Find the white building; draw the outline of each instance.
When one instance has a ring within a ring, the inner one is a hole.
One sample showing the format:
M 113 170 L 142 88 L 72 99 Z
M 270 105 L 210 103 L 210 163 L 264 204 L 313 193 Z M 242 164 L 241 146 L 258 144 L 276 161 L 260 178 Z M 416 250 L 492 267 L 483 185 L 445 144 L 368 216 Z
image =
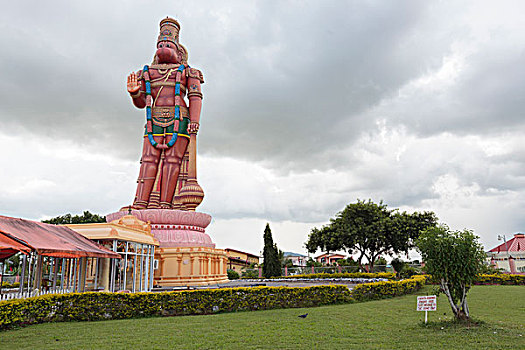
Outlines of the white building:
M 294 266 L 297 267 L 305 267 L 308 259 L 307 256 L 291 252 L 284 252 L 284 256 L 285 260 L 287 259 L 291 260 Z
M 494 265 L 498 268 L 502 269 L 506 272 L 517 273 L 525 273 L 525 233 L 516 233 L 512 239 L 501 244 L 487 252 L 487 255 L 492 265 Z

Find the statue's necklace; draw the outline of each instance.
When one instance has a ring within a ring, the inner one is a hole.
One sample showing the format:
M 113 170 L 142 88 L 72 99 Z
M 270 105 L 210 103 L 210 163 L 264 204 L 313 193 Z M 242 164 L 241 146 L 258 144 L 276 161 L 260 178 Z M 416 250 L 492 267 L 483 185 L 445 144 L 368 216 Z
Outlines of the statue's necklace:
M 146 64 L 143 69 L 143 76 L 145 81 L 146 93 L 146 105 L 147 133 L 149 141 L 151 145 L 159 149 L 164 149 L 172 147 L 175 143 L 177 139 L 178 134 L 178 130 L 175 130 L 175 124 L 172 136 L 168 144 L 160 144 L 155 141 L 153 136 L 152 117 L 152 109 L 153 99 L 151 95 L 151 85 L 149 73 L 149 68 Z M 182 63 L 177 70 L 176 76 L 175 91 L 175 108 L 174 119 L 180 121 L 180 88 L 182 73 L 185 67 Z

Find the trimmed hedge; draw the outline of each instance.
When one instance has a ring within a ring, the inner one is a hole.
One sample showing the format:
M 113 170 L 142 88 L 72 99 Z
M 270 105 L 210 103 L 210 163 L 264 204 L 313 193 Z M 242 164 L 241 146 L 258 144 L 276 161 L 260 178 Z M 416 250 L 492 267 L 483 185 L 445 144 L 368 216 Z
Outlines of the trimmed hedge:
M 357 285 L 351 290 L 341 285 L 331 285 L 307 287 L 266 287 L 214 289 L 155 293 L 106 293 L 96 292 L 61 294 L 52 294 L 24 299 L 0 302 L 0 330 L 19 326 L 47 322 L 74 321 L 89 321 L 146 317 L 189 315 L 285 308 L 299 308 L 387 298 L 415 292 L 425 284 L 426 276 L 419 275 L 407 280 L 369 283 Z
M 324 273 L 306 274 L 286 276 L 275 277 L 278 278 L 285 278 L 289 279 L 300 278 L 317 278 L 321 279 L 326 278 L 368 278 L 372 279 L 373 278 L 383 278 L 391 280 L 395 280 L 396 274 L 394 273 L 385 272 L 373 273 L 364 273 L 358 272 L 356 273 Z
M 425 275 L 414 275 L 412 278 L 400 281 L 391 281 L 368 283 L 360 284 L 355 286 L 352 291 L 352 297 L 357 301 L 365 301 L 385 298 L 399 296 L 415 292 L 425 285 L 427 278 Z
M 241 311 L 307 307 L 351 302 L 352 298 L 349 289 L 345 286 L 319 286 L 303 288 L 267 287 L 215 289 L 156 293 L 100 293 L 90 292 L 84 293 L 54 294 L 18 300 L 12 300 L 0 302 L 0 329 L 4 329 L 22 325 L 47 322 L 70 321 L 88 321 L 145 317 L 156 316 L 170 316 L 204 314 Z
M 473 284 L 480 285 L 494 285 L 492 284 L 501 285 L 525 285 L 525 275 L 509 274 L 484 274 L 478 276 Z

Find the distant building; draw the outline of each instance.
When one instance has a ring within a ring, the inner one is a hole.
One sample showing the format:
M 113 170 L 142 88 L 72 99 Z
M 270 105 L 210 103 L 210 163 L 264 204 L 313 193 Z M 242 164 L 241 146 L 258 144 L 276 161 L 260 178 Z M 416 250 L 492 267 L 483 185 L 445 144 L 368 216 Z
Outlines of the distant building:
M 296 253 L 290 252 L 284 252 L 284 256 L 285 260 L 290 259 L 293 265 L 293 266 L 300 267 L 305 267 L 307 262 L 307 256 Z
M 332 265 L 338 261 L 339 260 L 345 259 L 346 257 L 345 255 L 329 253 L 326 253 L 316 257 L 315 260 L 316 261 L 323 264 L 324 265 Z
M 525 273 L 525 233 L 516 233 L 513 238 L 508 241 L 501 244 L 487 252 L 487 255 L 490 259 L 490 263 L 496 267 L 502 269 L 507 272 L 516 273 Z
M 235 271 L 241 274 L 243 269 L 244 271 L 247 267 L 248 269 L 251 264 L 259 264 L 259 256 L 257 255 L 230 248 L 224 249 L 228 258 L 227 268 Z

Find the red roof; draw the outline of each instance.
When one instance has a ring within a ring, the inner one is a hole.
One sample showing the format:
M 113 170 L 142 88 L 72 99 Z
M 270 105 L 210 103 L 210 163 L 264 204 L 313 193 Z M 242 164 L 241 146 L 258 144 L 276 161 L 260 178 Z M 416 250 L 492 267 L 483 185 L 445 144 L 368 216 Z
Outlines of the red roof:
M 19 242 L 14 239 L 4 235 L 0 233 L 0 260 L 7 258 L 21 251 L 28 254 L 31 250 L 31 248 Z
M 490 252 L 494 252 L 496 253 L 503 252 L 507 251 L 507 246 L 509 252 L 525 252 L 525 234 L 521 233 L 516 233 L 514 237 L 505 243 L 503 243 L 494 248 L 490 250 Z
M 32 221 L 18 218 L 6 217 L 0 215 L 0 236 L 10 238 L 10 242 L 16 241 L 35 250 L 40 255 L 69 258 L 88 257 L 115 258 L 120 258 L 120 255 L 111 251 L 92 241 L 65 226 L 59 226 Z M 9 241 L 5 238 L 1 241 Z
M 320 255 L 314 258 L 317 259 L 324 257 L 333 258 L 345 258 L 345 255 L 328 253 L 325 253 Z

